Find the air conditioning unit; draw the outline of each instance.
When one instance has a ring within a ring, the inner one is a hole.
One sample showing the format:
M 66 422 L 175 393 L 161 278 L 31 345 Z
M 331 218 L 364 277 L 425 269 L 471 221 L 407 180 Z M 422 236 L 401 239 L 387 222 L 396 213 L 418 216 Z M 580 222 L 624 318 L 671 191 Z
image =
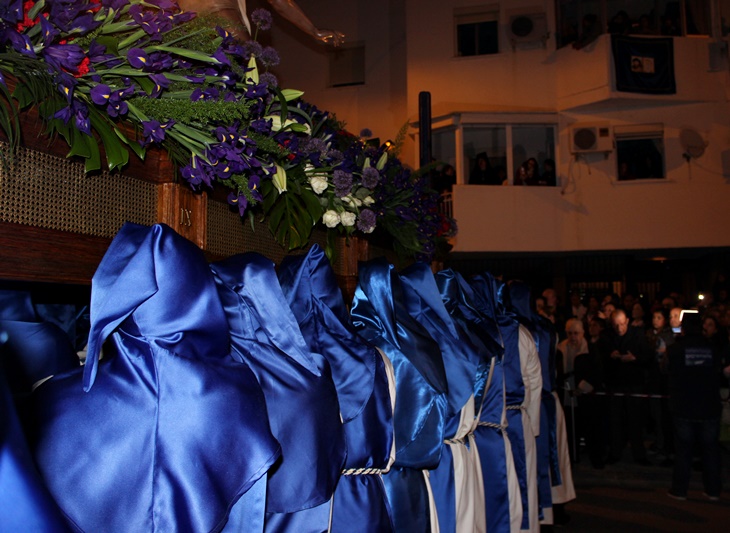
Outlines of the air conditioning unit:
M 513 12 L 508 19 L 507 34 L 513 47 L 525 45 L 545 45 L 549 36 L 546 13 L 542 12 Z
M 613 141 L 609 124 L 591 124 L 575 125 L 570 128 L 570 133 L 571 153 L 577 154 L 582 153 L 609 152 L 613 151 Z

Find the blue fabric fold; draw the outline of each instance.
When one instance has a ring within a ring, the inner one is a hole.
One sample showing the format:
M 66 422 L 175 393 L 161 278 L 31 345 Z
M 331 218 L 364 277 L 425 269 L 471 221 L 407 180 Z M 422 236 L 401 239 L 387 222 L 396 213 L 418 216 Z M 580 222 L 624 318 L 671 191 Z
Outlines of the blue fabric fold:
M 21 424 L 18 418 L 2 365 L 0 367 L 0 529 L 7 531 L 29 531 L 55 533 L 63 533 L 69 531 L 59 510 L 40 477 L 28 447 Z M 4 331 L 0 326 L 0 359 L 4 359 L 6 355 L 3 343 Z M 32 315 L 25 315 L 26 318 L 33 318 Z
M 145 227 L 126 223 L 112 242 L 92 281 L 90 360 L 93 369 L 69 371 L 45 382 L 32 393 L 34 428 L 31 449 L 44 481 L 73 527 L 83 531 L 218 531 L 225 525 L 231 506 L 263 477 L 280 454 L 279 445 L 271 434 L 263 394 L 250 368 L 230 358 L 228 327 L 212 276 L 202 251 L 164 225 Z M 105 355 L 100 361 L 101 344 Z
M 330 502 L 346 457 L 345 443 L 337 394 L 328 362 L 321 354 L 311 352 L 283 293 L 272 262 L 254 252 L 235 256 L 210 265 L 229 324 L 233 357 L 248 365 L 256 376 L 265 395 L 272 432 L 281 445 L 282 457 L 268 476 L 265 530 L 276 531 L 288 524 L 295 524 L 298 532 L 319 532 L 328 529 Z
M 388 380 L 383 360 L 375 348 L 359 336 L 349 322 L 349 315 L 332 269 L 322 249 L 316 244 L 303 256 L 290 256 L 284 259 L 278 271 L 282 290 L 310 349 L 325 356 L 331 366 L 343 420 L 348 453 L 344 469 L 355 471 L 362 469 L 383 470 L 387 468 L 393 441 L 393 415 Z M 332 530 L 379 533 L 393 530 L 391 514 L 383 484 L 379 474 L 343 475 L 339 481 L 333 497 Z
M 446 395 L 448 391 L 447 379 L 439 346 L 416 320 L 409 315 L 405 307 L 403 289 L 399 278 L 392 267 L 382 258 L 359 264 L 359 279 L 351 311 L 352 321 L 359 334 L 383 351 L 392 362 L 396 381 L 396 402 L 394 420 L 396 459 L 392 468 L 383 478 L 390 506 L 394 511 L 393 519 L 396 531 L 425 533 L 430 531 L 428 485 L 421 470 L 435 468 L 440 461 L 448 408 Z

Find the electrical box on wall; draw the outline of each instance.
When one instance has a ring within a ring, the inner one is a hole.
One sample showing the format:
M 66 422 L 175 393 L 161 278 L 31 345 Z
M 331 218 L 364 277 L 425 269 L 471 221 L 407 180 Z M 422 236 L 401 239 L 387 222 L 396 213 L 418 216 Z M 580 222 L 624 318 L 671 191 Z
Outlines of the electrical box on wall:
M 613 151 L 613 140 L 609 124 L 579 124 L 570 127 L 570 139 L 571 153 L 576 154 L 584 153 L 607 152 Z

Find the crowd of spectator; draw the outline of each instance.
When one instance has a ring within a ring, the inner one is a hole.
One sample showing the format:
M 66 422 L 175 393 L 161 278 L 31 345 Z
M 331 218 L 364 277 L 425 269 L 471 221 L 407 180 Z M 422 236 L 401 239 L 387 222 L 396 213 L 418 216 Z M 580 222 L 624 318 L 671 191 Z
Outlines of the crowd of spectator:
M 668 494 L 678 500 L 686 497 L 694 451 L 699 448 L 706 496 L 711 500 L 718 498 L 720 491 L 720 421 L 722 405 L 721 388 L 727 388 L 730 378 L 730 300 L 726 288 L 707 295 L 693 307 L 681 294 L 673 293 L 648 304 L 630 294 L 583 298 L 579 292 L 571 293 L 566 305 L 560 305 L 555 289 L 546 289 L 536 302 L 538 312 L 553 322 L 563 339 L 558 345 L 557 368 L 568 427 L 572 459 L 577 461 L 583 448 L 593 466 L 598 469 L 623 459 L 627 442 L 630 446 L 632 459 L 640 465 L 673 466 L 672 484 Z

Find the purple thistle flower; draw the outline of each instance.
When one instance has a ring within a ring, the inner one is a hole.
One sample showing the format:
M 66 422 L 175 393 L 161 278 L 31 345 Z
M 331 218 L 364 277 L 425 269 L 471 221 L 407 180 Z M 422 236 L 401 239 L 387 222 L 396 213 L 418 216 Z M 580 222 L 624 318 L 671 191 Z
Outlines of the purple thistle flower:
M 340 163 L 344 160 L 344 155 L 338 150 L 334 149 L 327 152 L 326 157 L 331 161 L 332 165 L 336 165 Z
M 376 221 L 376 216 L 375 212 L 369 209 L 363 209 L 360 213 L 356 225 L 357 229 L 365 233 L 371 233 L 375 229 Z
M 261 73 L 259 77 L 260 84 L 266 85 L 270 87 L 278 87 L 278 81 L 277 77 L 273 74 L 269 72 Z
M 272 15 L 268 10 L 261 8 L 254 10 L 251 14 L 251 18 L 252 22 L 256 25 L 258 29 L 263 31 L 267 31 L 271 28 L 272 20 Z
M 280 62 L 280 58 L 278 52 L 272 46 L 267 46 L 262 50 L 260 55 L 258 56 L 262 64 L 267 67 L 272 67 L 277 66 Z
M 339 169 L 334 171 L 333 176 L 333 184 L 335 188 L 335 197 L 342 198 L 350 194 L 352 185 L 352 175 Z
M 372 167 L 368 167 L 363 170 L 362 175 L 361 181 L 363 186 L 368 189 L 374 189 L 378 184 L 380 180 L 380 173 L 376 168 Z
M 263 49 L 262 45 L 256 41 L 248 41 L 243 45 L 244 55 L 246 58 L 251 56 L 258 57 L 262 53 Z

